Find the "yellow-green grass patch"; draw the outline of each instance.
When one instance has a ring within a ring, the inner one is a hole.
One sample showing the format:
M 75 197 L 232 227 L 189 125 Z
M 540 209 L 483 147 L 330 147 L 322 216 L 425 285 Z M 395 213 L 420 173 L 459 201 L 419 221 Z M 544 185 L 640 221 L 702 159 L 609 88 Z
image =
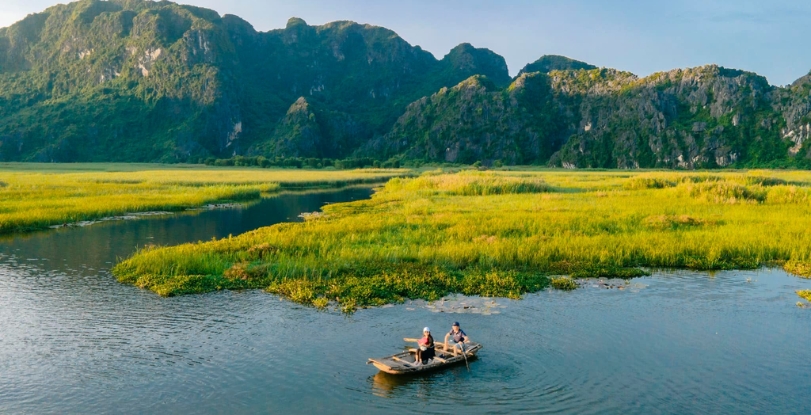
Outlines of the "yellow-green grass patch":
M 305 304 L 323 306 L 325 301 L 338 303 L 346 309 L 401 301 L 408 298 L 435 299 L 449 293 L 514 297 L 549 286 L 552 275 L 630 278 L 646 274 L 648 268 L 682 268 L 702 270 L 745 269 L 782 264 L 786 270 L 804 276 L 811 261 L 811 203 L 807 198 L 787 195 L 806 194 L 811 172 L 791 171 L 649 172 L 606 171 L 590 172 L 515 170 L 511 171 L 446 173 L 430 172 L 418 178 L 392 178 L 372 199 L 325 206 L 324 213 L 302 223 L 280 224 L 222 240 L 141 251 L 116 266 L 113 273 L 120 279 L 168 295 L 224 289 L 263 288 Z M 675 184 L 671 186 L 638 185 L 649 178 Z
M 132 166 L 120 165 L 125 171 L 115 171 L 116 164 L 107 164 L 94 171 L 75 171 L 70 165 L 44 166 L 41 173 L 21 164 L 5 164 L 0 167 L 0 227 L 0 234 L 41 229 L 49 226 L 97 219 L 130 212 L 161 211 L 177 211 L 217 202 L 240 202 L 258 199 L 264 194 L 274 193 L 286 188 L 328 188 L 356 184 L 380 182 L 395 176 L 406 174 L 407 170 L 384 170 L 376 169 L 341 171 L 330 170 L 258 169 L 224 169 L 200 167 L 192 168 L 172 168 L 161 165 L 155 166 L 145 165 L 139 170 L 130 170 Z

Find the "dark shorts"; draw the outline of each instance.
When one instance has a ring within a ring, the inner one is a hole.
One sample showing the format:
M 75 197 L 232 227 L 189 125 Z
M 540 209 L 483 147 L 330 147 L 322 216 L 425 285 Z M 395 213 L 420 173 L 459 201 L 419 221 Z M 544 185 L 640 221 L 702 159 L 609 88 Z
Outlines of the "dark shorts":
M 435 348 L 429 348 L 423 351 L 420 351 L 420 357 L 423 362 L 436 356 L 435 352 Z

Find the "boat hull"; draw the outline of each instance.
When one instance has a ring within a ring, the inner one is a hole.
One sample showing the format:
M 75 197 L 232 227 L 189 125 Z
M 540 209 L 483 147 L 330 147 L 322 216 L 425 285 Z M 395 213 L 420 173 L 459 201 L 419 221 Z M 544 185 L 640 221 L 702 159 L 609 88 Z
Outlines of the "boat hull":
M 408 375 L 425 373 L 443 369 L 475 359 L 477 353 L 483 346 L 478 343 L 470 343 L 467 347 L 464 355 L 459 351 L 455 357 L 451 351 L 445 351 L 442 344 L 437 344 L 437 357 L 431 360 L 429 363 L 421 365 L 414 365 L 414 359 L 415 349 L 401 353 L 381 358 L 372 358 L 367 362 L 372 364 L 381 371 L 393 375 Z

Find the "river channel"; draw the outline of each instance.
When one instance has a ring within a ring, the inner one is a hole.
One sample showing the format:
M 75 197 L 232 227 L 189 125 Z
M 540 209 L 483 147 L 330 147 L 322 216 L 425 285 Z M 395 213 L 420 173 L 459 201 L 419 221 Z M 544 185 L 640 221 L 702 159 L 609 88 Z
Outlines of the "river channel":
M 811 309 L 798 307 L 796 289 L 811 289 L 811 282 L 774 270 L 705 273 L 684 271 L 662 272 L 626 283 L 590 283 L 572 292 L 549 290 L 526 295 L 522 300 L 451 297 L 439 305 L 420 301 L 359 311 L 350 316 L 303 307 L 258 290 L 162 298 L 148 291 L 117 283 L 108 270 L 114 262 L 146 244 L 168 245 L 234 235 L 278 222 L 296 220 L 299 213 L 316 211 L 325 204 L 370 197 L 369 188 L 353 188 L 333 192 L 285 194 L 243 207 L 102 223 L 86 227 L 35 233 L 0 240 L 0 413 L 181 413 L 204 414 L 265 413 L 627 413 L 810 413 L 811 405 Z M 422 326 L 430 326 L 440 338 L 458 320 L 471 338 L 485 346 L 467 370 L 465 365 L 421 377 L 402 379 L 378 373 L 365 359 L 402 351 L 404 337 L 418 337 Z

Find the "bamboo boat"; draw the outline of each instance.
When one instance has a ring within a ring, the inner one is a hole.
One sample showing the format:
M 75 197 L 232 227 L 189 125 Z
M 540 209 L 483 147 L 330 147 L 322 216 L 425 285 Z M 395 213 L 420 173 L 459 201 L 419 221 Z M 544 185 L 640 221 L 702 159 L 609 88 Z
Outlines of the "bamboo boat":
M 432 371 L 458 364 L 463 363 L 467 360 L 475 358 L 477 352 L 483 347 L 480 343 L 470 342 L 466 344 L 464 354 L 457 348 L 457 356 L 453 355 L 453 346 L 449 346 L 447 352 L 444 348 L 444 344 L 440 343 L 435 343 L 436 356 L 425 364 L 415 365 L 416 348 L 412 348 L 397 354 L 380 358 L 372 358 L 368 359 L 367 364 L 372 364 L 381 371 L 389 374 L 396 375 L 414 374 Z

